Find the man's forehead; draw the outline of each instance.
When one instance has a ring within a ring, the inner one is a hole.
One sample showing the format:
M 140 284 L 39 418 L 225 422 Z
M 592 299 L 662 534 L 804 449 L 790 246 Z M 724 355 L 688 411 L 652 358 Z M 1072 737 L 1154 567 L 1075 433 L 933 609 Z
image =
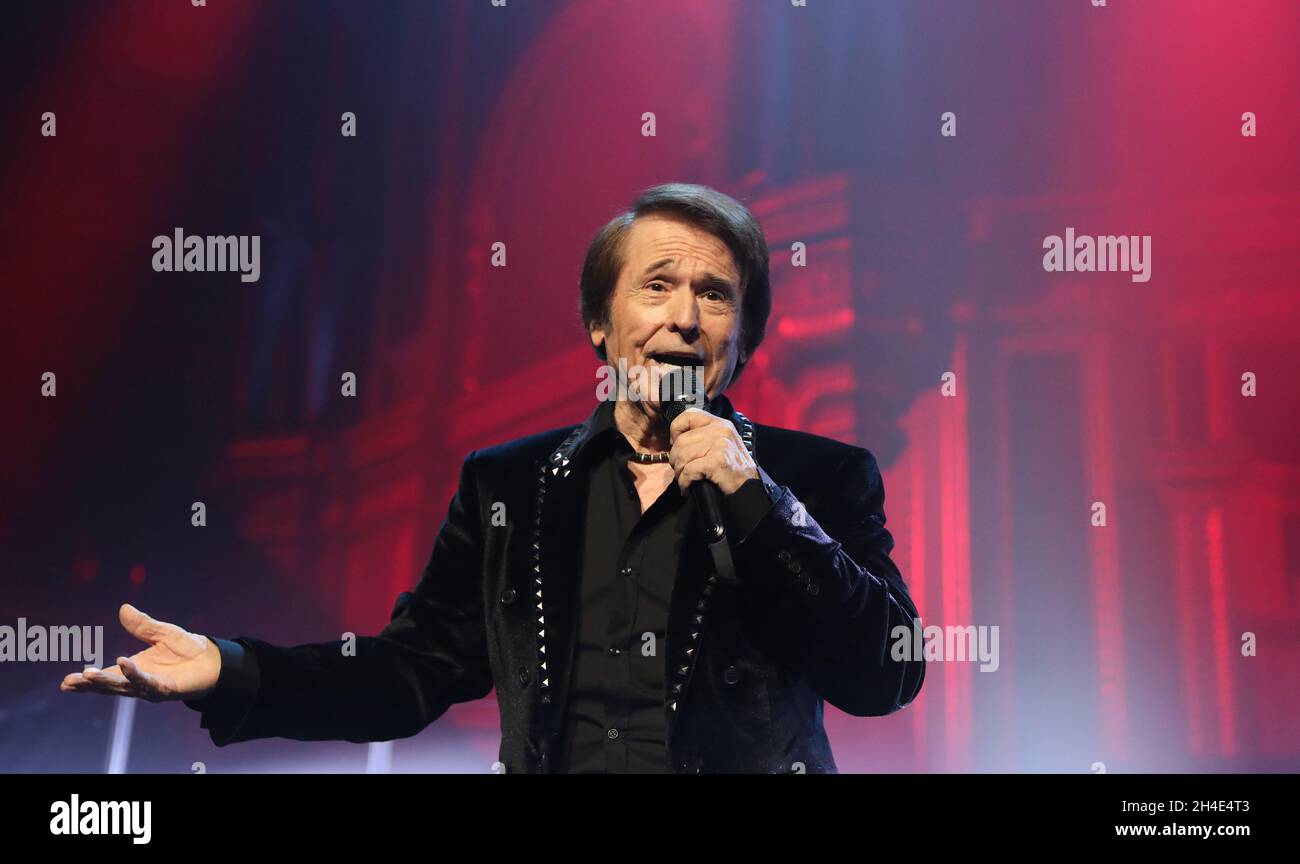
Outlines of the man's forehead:
M 628 234 L 626 269 L 633 276 L 649 275 L 657 270 L 672 270 L 679 266 L 684 258 L 701 259 L 715 275 L 738 280 L 739 274 L 732 254 L 724 242 L 703 229 L 683 221 L 653 217 L 642 217 L 634 222 Z

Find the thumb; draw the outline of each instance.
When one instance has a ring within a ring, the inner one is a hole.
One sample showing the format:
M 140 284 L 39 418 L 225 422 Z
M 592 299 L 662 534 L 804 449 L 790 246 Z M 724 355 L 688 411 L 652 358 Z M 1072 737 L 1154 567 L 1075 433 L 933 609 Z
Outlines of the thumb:
M 159 638 L 161 629 L 158 622 L 147 614 L 130 604 L 123 604 L 119 610 L 119 621 L 125 630 L 140 640 L 151 644 Z

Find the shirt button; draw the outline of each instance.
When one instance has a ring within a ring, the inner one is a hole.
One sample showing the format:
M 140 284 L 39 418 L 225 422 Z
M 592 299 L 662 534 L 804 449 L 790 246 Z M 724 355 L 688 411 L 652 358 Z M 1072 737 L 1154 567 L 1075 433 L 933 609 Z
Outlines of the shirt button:
M 515 589 L 507 588 L 501 592 L 500 599 L 500 603 L 503 605 L 509 605 L 514 602 L 516 595 Z
M 791 553 L 787 550 L 781 550 L 778 554 L 778 558 L 782 563 L 791 561 Z
M 620 648 L 614 647 L 609 647 L 608 650 L 609 655 L 614 656 L 618 656 L 622 653 Z
M 611 728 L 607 730 L 607 736 L 610 740 L 614 740 L 618 738 L 620 733 L 616 728 Z
M 806 587 L 806 591 L 811 595 L 816 596 L 819 592 L 820 589 L 818 583 L 814 582 L 810 582 Z
M 628 577 L 632 576 L 635 571 L 630 567 L 623 567 L 620 572 L 622 576 Z
M 740 675 L 739 670 L 734 666 L 728 666 L 724 672 L 724 681 L 729 685 L 734 685 L 739 681 Z

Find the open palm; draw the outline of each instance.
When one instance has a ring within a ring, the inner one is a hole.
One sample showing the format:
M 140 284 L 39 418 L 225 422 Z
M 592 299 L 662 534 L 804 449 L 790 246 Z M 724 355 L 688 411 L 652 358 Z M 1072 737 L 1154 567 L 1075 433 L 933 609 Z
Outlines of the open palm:
M 128 603 L 119 609 L 119 619 L 124 629 L 149 646 L 131 657 L 119 656 L 116 665 L 102 670 L 90 668 L 80 673 L 71 673 L 63 679 L 60 689 L 66 692 L 92 692 L 141 698 L 152 702 L 203 698 L 215 685 L 220 669 L 220 652 L 206 636 L 189 632 L 174 624 L 157 621 Z

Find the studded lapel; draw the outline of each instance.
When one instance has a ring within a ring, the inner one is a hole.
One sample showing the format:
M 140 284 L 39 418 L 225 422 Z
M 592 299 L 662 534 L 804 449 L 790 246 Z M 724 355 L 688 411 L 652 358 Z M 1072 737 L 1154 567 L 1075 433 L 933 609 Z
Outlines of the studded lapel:
M 580 593 L 580 572 L 582 557 L 582 535 L 573 531 L 583 518 L 589 473 L 585 462 L 575 459 L 576 448 L 589 430 L 589 423 L 578 427 L 537 468 L 536 506 L 531 547 L 531 602 L 540 698 L 548 747 L 552 734 L 558 729 L 577 633 L 577 604 Z
M 567 698 L 576 641 L 586 503 L 590 467 L 579 451 L 591 435 L 596 412 L 585 422 L 577 427 L 535 468 L 536 488 L 534 519 L 530 545 L 530 601 L 546 751 L 559 728 Z M 701 544 L 689 543 L 670 604 L 666 650 L 665 706 L 671 734 L 675 714 L 689 684 L 703 635 L 703 623 L 716 582 Z M 713 411 L 729 418 L 739 431 L 747 449 L 755 460 L 754 425 L 721 395 L 713 402 Z
M 674 732 L 704 644 L 706 622 L 711 602 L 717 591 L 724 589 L 713 570 L 713 562 L 704 544 L 697 517 L 692 519 L 671 601 L 665 648 L 667 655 L 665 689 L 665 707 L 667 723 L 667 739 L 671 751 Z M 733 408 L 725 397 L 720 397 L 713 405 L 714 413 L 728 417 L 738 430 L 751 457 L 757 461 L 754 443 L 754 425 L 747 417 Z

